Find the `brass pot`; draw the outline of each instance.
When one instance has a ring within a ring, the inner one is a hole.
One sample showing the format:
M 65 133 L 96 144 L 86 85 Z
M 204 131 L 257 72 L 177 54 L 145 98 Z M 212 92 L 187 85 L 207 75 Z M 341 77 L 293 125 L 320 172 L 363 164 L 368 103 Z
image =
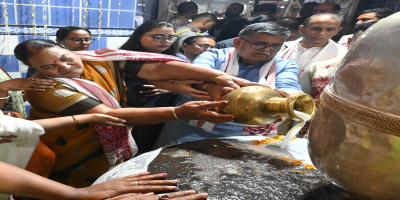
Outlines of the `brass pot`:
M 315 166 L 336 180 L 338 184 L 344 187 L 360 199 L 400 199 L 400 69 L 400 47 L 397 42 L 400 28 L 400 14 L 395 14 L 378 22 L 365 32 L 351 47 L 340 65 L 336 74 L 321 96 L 321 103 L 310 128 L 309 137 L 309 150 L 310 156 Z
M 235 116 L 235 122 L 250 125 L 260 125 L 258 126 L 269 124 L 274 122 L 281 116 L 288 116 L 297 121 L 301 120 L 295 115 L 294 110 L 300 111 L 310 115 L 315 114 L 315 103 L 312 97 L 304 93 L 296 93 L 291 95 L 287 98 L 283 98 L 279 93 L 270 88 L 259 86 L 250 86 L 237 89 L 223 96 L 221 100 L 227 100 L 229 103 L 221 108 L 221 112 L 231 114 Z

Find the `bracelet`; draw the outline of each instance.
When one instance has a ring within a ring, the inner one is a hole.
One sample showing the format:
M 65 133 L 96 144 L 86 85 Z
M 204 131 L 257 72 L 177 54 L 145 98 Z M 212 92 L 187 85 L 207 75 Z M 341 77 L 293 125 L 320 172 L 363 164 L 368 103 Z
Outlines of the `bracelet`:
M 227 74 L 223 73 L 222 74 L 218 74 L 213 76 L 210 80 L 212 82 L 214 82 L 214 79 L 218 77 L 218 76 L 225 75 Z
M 10 96 L 9 95 L 6 97 L 0 97 L 0 100 L 8 100 Z
M 183 121 L 177 116 L 175 109 L 177 108 L 175 107 L 172 108 L 172 113 L 175 119 L 179 121 Z
M 74 116 L 75 115 L 71 115 L 72 118 L 76 127 L 77 126 L 79 125 L 77 121 Z

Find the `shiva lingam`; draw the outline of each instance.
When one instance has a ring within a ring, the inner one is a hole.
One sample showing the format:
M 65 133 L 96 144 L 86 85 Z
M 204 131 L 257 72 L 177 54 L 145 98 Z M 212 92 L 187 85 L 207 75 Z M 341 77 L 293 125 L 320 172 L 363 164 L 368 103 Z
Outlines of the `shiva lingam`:
M 310 128 L 309 137 L 309 152 L 314 165 L 320 170 L 324 171 L 340 185 L 356 196 L 361 199 L 400 199 L 400 58 L 399 54 L 400 50 L 398 33 L 400 29 L 400 12 L 379 21 L 360 36 L 352 45 L 331 82 L 325 89 L 321 96 L 321 103 Z
M 261 86 L 247 86 L 235 90 L 223 96 L 221 100 L 227 100 L 229 103 L 221 107 L 221 112 L 231 114 L 235 116 L 235 122 L 248 125 L 256 125 L 260 126 L 270 124 L 274 122 L 282 116 L 288 116 L 297 121 L 302 120 L 295 113 L 295 111 L 299 111 L 309 115 L 313 116 L 316 110 L 315 103 L 312 97 L 304 93 L 296 93 L 291 95 L 287 98 L 283 98 L 279 93 L 270 88 Z

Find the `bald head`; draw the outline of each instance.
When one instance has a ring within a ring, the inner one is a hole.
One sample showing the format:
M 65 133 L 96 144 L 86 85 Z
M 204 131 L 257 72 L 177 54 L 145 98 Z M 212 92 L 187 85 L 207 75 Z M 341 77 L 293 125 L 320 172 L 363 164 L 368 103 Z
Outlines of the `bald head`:
M 314 15 L 308 18 L 304 21 L 303 25 L 300 25 L 299 29 L 299 33 L 303 35 L 302 46 L 306 48 L 316 47 L 320 47 L 325 46 L 330 39 L 337 34 L 340 29 L 341 21 L 339 17 L 335 14 L 317 14 L 319 15 Z
M 306 25 L 311 21 L 315 21 L 332 22 L 337 22 L 339 27 L 341 24 L 341 20 L 336 14 L 326 13 L 322 13 L 324 14 L 319 14 L 313 15 L 306 19 L 303 23 L 304 26 L 308 26 Z
M 330 13 L 337 14 L 340 12 L 341 8 L 341 6 L 339 4 L 331 2 L 325 2 L 327 3 L 322 3 L 318 5 L 314 8 L 314 14 Z

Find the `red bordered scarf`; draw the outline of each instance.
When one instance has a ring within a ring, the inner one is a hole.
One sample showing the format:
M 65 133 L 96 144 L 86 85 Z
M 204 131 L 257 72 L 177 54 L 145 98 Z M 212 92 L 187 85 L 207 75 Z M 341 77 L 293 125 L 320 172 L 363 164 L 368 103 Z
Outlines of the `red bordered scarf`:
M 169 55 L 154 53 L 142 52 L 136 51 L 118 50 L 106 47 L 98 50 L 90 51 L 74 51 L 74 53 L 78 55 L 82 60 L 87 61 L 153 61 L 155 62 L 160 61 L 164 62 L 169 61 L 176 61 L 188 63 L 188 62 L 182 60 L 177 57 Z
M 138 149 L 136 144 L 131 134 L 129 127 L 123 127 L 100 125 L 96 124 L 95 127 L 97 133 L 102 147 L 111 166 L 123 159 L 130 159 L 137 153 Z M 66 78 L 53 78 L 56 80 L 63 83 L 62 85 L 69 88 L 74 89 L 80 92 L 109 106 L 116 108 L 121 108 L 119 104 L 113 96 L 112 96 L 100 86 L 94 82 L 82 79 L 74 78 L 70 79 Z
M 133 157 L 136 153 L 138 149 L 128 127 L 118 127 L 112 126 L 96 125 L 95 127 L 99 137 L 103 150 L 104 150 L 110 164 L 113 165 L 122 159 L 128 159 Z M 174 56 L 161 54 L 120 50 L 108 48 L 102 48 L 102 49 L 91 51 L 75 51 L 74 53 L 78 55 L 82 60 L 89 61 L 173 61 L 186 62 Z M 78 90 L 78 91 L 98 100 L 107 105 L 116 108 L 120 108 L 119 103 L 111 95 L 95 82 L 79 79 L 55 78 L 55 80 L 62 82 L 68 87 Z

